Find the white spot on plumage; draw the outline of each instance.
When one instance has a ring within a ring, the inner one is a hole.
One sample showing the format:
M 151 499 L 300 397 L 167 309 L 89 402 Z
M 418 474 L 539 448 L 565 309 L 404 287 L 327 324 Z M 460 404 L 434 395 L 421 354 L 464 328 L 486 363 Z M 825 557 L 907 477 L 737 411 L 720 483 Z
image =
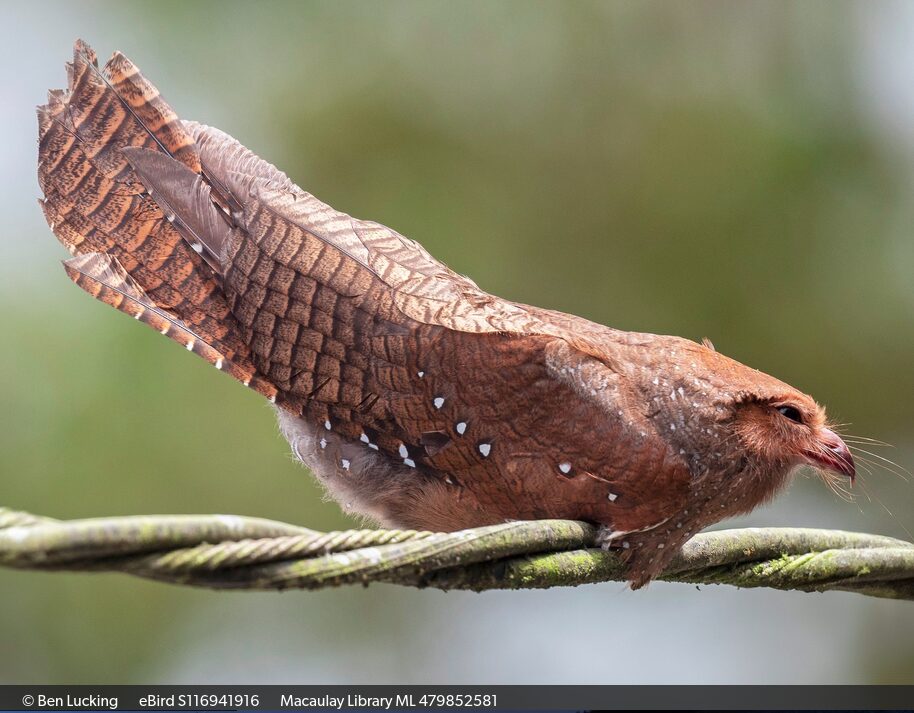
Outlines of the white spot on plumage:
M 622 545 L 623 549 L 629 549 L 630 547 L 630 543 L 627 541 L 623 541 Z
M 466 431 L 467 427 L 467 423 L 462 421 L 456 424 L 456 430 L 459 435 L 463 435 Z
M 413 459 L 409 458 L 404 458 L 403 461 L 404 464 L 409 467 L 414 468 L 416 467 L 415 461 Z
M 571 469 L 571 463 L 567 462 L 563 462 L 558 465 L 558 467 L 561 473 L 566 474 L 570 473 Z
M 330 421 L 325 419 L 324 426 L 326 430 L 331 430 L 332 427 Z
M 608 495 L 608 499 L 612 502 L 613 502 L 617 499 L 618 495 L 614 493 L 610 492 Z
M 319 444 L 321 448 L 321 449 L 325 449 L 328 444 L 328 442 L 325 438 L 321 438 Z
M 659 385 L 659 378 L 655 377 L 652 382 L 655 386 L 658 385 Z
M 364 443 L 369 444 L 370 440 L 366 433 L 363 432 L 360 437 L 360 441 Z
M 445 401 L 444 397 L 438 396 L 433 399 L 433 405 L 434 405 L 436 409 L 440 409 L 444 406 Z
M 188 351 L 192 351 L 194 348 L 195 344 L 195 340 L 191 339 L 186 345 L 186 347 Z
M 168 332 L 170 328 L 170 323 L 166 323 L 160 330 L 160 334 L 166 335 Z
M 277 395 L 278 394 L 274 393 L 269 397 L 269 401 L 274 404 L 275 404 L 277 399 Z
M 251 381 L 250 377 L 248 377 L 242 382 L 245 387 L 247 387 L 250 385 L 250 381 Z
M 142 312 L 138 312 L 134 315 L 134 319 L 138 320 L 141 318 L 142 314 Z
M 425 374 L 425 372 L 423 371 L 419 371 L 418 370 L 417 375 L 419 378 L 423 378 Z
M 217 370 L 221 370 L 223 367 L 223 360 L 220 356 L 214 364 L 214 365 Z
M 373 443 L 369 443 L 368 446 L 370 448 L 377 451 L 378 449 L 379 451 L 379 447 L 378 445 Z
M 480 443 L 478 447 L 479 451 L 483 457 L 489 457 L 491 450 L 491 443 Z
M 194 251 L 198 253 L 198 254 L 202 254 L 203 250 L 203 246 L 201 243 L 195 242 L 191 244 L 191 245 Z
M 346 459 L 341 459 L 341 465 L 343 469 L 348 471 L 350 468 L 350 464 L 351 466 L 350 460 Z
M 408 458 L 409 454 L 408 448 L 402 442 L 399 446 L 398 452 L 401 458 Z

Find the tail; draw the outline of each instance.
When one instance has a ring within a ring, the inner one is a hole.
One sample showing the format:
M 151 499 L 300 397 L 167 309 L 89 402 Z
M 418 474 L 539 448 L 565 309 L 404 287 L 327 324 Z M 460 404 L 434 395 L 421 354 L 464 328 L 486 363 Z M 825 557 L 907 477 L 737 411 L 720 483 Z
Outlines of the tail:
M 50 228 L 75 258 L 64 262 L 67 273 L 74 282 L 98 299 L 155 328 L 275 402 L 277 389 L 259 375 L 218 281 L 196 250 L 186 241 L 148 193 L 122 151 L 126 147 L 150 148 L 168 155 L 196 174 L 203 174 L 198 148 L 190 132 L 154 87 L 126 57 L 116 52 L 101 70 L 94 51 L 82 41 L 75 42 L 73 62 L 67 65 L 68 90 L 50 90 L 47 104 L 38 108 L 39 138 L 38 178 L 44 197 L 40 202 Z

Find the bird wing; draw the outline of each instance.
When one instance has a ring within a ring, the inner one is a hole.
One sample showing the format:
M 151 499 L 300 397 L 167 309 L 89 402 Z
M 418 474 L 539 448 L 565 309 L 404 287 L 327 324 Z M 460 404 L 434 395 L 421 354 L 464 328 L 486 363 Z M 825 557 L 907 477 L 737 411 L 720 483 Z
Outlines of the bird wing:
M 333 208 L 293 183 L 285 174 L 251 152 L 230 136 L 217 129 L 193 122 L 184 122 L 198 148 L 206 175 L 216 177 L 235 198 L 254 209 L 245 211 L 242 220 L 251 235 L 260 237 L 278 223 L 296 227 L 302 241 L 318 241 L 337 250 L 390 289 L 395 306 L 405 315 L 421 323 L 441 326 L 457 331 L 474 333 L 549 334 L 555 336 L 567 336 L 566 332 L 538 316 L 535 309 L 495 297 L 483 291 L 469 278 L 458 274 L 436 259 L 418 243 L 379 223 L 357 219 Z

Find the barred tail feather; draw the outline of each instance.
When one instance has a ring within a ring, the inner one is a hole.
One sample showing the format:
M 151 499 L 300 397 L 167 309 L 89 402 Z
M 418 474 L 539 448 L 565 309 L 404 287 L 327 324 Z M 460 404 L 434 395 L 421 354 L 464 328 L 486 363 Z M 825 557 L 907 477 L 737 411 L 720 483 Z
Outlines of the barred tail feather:
M 237 363 L 194 331 L 184 322 L 158 307 L 149 297 L 137 282 L 115 258 L 105 253 L 83 253 L 63 262 L 64 267 L 71 280 L 90 295 L 156 330 L 200 356 L 216 367 L 275 403 L 278 393 L 275 387 L 257 375 L 250 366 Z
M 38 178 L 44 197 L 40 202 L 48 223 L 60 242 L 76 257 L 65 264 L 70 277 L 93 296 L 124 311 L 155 328 L 274 401 L 277 391 L 258 375 L 249 348 L 228 305 L 217 278 L 152 199 L 122 150 L 132 147 L 161 152 L 196 174 L 202 171 L 199 153 L 193 136 L 156 89 L 127 58 L 117 52 L 101 70 L 95 52 L 82 41 L 75 42 L 73 61 L 67 64 L 68 89 L 49 91 L 47 104 L 38 108 L 39 146 Z

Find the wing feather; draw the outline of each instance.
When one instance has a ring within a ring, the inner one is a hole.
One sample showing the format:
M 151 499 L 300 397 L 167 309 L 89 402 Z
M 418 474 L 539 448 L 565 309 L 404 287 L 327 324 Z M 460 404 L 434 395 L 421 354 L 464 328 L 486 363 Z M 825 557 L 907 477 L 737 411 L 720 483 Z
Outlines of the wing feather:
M 215 347 L 180 319 L 157 306 L 139 284 L 115 258 L 105 253 L 90 253 L 80 254 L 63 262 L 64 267 L 70 279 L 85 291 L 97 299 L 129 315 L 175 341 L 242 383 L 275 402 L 278 393 L 276 388 L 247 367 L 236 363 L 226 354 Z

